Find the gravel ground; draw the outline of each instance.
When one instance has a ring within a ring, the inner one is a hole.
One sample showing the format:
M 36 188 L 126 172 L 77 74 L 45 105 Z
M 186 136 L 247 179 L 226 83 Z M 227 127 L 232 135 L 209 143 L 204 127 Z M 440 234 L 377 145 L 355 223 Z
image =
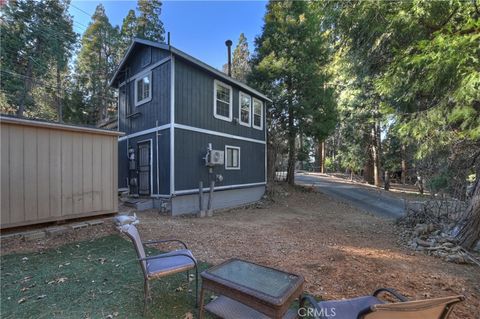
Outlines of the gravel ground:
M 417 299 L 431 298 L 459 294 L 465 295 L 467 300 L 456 308 L 451 318 L 480 318 L 480 272 L 478 266 L 451 264 L 434 257 L 411 251 L 398 245 L 393 223 L 374 216 L 359 212 L 346 204 L 338 203 L 319 193 L 289 189 L 276 195 L 276 200 L 262 209 L 253 207 L 220 212 L 211 218 L 173 218 L 152 213 L 141 214 L 141 231 L 147 239 L 175 237 L 186 241 L 199 259 L 216 265 L 229 258 L 237 257 L 301 274 L 306 278 L 306 289 L 310 294 L 327 299 L 347 298 L 372 293 L 377 287 L 392 287 L 410 298 Z
M 379 287 L 392 287 L 412 299 L 432 298 L 458 294 L 464 294 L 467 300 L 456 308 L 451 318 L 480 318 L 480 270 L 477 266 L 448 263 L 434 257 L 411 251 L 399 245 L 393 222 L 360 212 L 345 204 L 336 202 L 322 194 L 297 188 L 282 188 L 275 191 L 274 201 L 245 208 L 218 212 L 211 218 L 178 217 L 174 218 L 151 211 L 137 214 L 141 221 L 139 228 L 144 240 L 174 237 L 186 241 L 198 259 L 215 265 L 231 257 L 241 258 L 301 274 L 306 278 L 306 292 L 324 299 L 339 299 L 368 294 Z M 12 240 L 2 242 L 2 253 L 44 249 L 72 241 L 105 235 L 114 232 L 113 226 L 106 225 L 78 231 L 73 235 L 29 243 Z

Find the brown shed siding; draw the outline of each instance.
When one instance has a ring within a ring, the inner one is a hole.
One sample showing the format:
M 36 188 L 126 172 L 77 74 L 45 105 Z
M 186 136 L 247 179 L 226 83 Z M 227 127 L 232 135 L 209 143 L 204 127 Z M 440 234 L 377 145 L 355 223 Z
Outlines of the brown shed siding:
M 49 123 L 0 117 L 1 187 L 1 228 L 13 227 L 44 222 L 116 212 L 118 211 L 117 194 L 117 145 L 118 133 L 114 132 Z

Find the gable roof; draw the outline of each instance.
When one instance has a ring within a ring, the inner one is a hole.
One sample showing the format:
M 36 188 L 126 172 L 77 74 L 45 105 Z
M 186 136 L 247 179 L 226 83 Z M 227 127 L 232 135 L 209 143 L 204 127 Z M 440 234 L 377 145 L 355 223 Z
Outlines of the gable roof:
M 170 45 L 170 46 L 166 44 L 138 38 L 134 38 L 132 43 L 129 47 L 110 81 L 109 82 L 109 86 L 114 86 L 115 82 L 114 82 L 124 65 L 129 58 L 133 51 L 134 47 L 140 44 L 154 47 L 169 51 L 173 54 L 182 58 L 194 64 L 202 69 L 215 75 L 230 83 L 235 85 L 266 100 L 272 103 L 272 100 L 263 94 L 252 88 L 244 83 L 237 80 L 229 76 L 209 65 L 176 48 Z

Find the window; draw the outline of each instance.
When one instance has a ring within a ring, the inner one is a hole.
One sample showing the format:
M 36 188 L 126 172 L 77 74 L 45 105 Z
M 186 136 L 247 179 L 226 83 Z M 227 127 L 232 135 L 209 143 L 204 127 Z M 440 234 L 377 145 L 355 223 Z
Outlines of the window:
M 260 100 L 253 98 L 253 127 L 262 130 L 263 128 L 263 104 Z
M 135 106 L 138 106 L 151 100 L 151 73 L 146 74 L 140 77 L 135 80 Z
M 227 144 L 225 147 L 225 169 L 229 170 L 240 169 L 240 147 L 228 146 Z
M 251 105 L 251 97 L 248 95 L 242 92 L 240 92 L 239 97 L 239 106 L 240 104 L 239 110 L 240 114 L 239 115 L 239 122 L 241 125 L 250 126 L 251 120 L 250 121 Z
M 214 82 L 214 116 L 219 119 L 230 121 L 232 120 L 232 88 L 229 86 L 216 80 Z

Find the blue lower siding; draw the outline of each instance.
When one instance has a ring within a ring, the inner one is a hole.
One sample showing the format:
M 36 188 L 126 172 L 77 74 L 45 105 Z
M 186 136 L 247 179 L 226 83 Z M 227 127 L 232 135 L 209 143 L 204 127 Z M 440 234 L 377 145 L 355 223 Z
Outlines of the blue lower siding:
M 127 150 L 128 152 L 127 143 L 128 145 L 127 140 L 122 140 L 124 141 L 119 141 L 118 146 L 118 187 L 119 189 L 128 187 L 128 157 Z
M 220 174 L 224 177 L 222 182 L 216 182 L 216 187 L 232 185 L 260 183 L 265 181 L 265 144 L 224 137 L 208 134 L 180 129 L 175 130 L 175 190 L 180 191 L 184 190 L 197 189 L 200 181 L 203 181 L 204 187 L 208 187 L 209 183 L 209 174 L 208 169 L 205 165 L 204 159 L 207 149 L 208 143 L 212 143 L 213 149 L 225 151 L 225 145 L 240 147 L 240 170 L 227 170 L 224 165 L 213 167 L 213 176 Z
M 265 186 L 258 186 L 256 187 L 242 188 L 236 189 L 215 191 L 212 198 L 211 207 L 214 210 L 219 209 L 236 207 L 255 202 L 261 199 L 265 191 Z M 172 198 L 171 205 L 171 214 L 174 216 L 185 214 L 199 213 L 199 194 L 191 194 L 189 195 L 176 196 Z M 204 209 L 206 209 L 205 205 L 207 204 L 208 198 L 208 194 L 204 194 L 203 199 Z
M 187 130 L 176 128 L 175 133 L 175 160 L 174 164 L 175 180 L 175 191 L 198 189 L 199 181 L 203 182 L 204 187 L 209 187 L 210 176 L 223 175 L 223 182 L 216 181 L 216 187 L 226 188 L 231 185 L 256 184 L 265 183 L 265 144 Z M 137 155 L 137 144 L 143 141 L 151 140 L 152 160 L 152 186 L 151 184 L 152 194 L 170 195 L 170 129 L 165 129 L 158 132 L 158 167 L 157 158 L 156 132 L 146 134 L 123 140 L 119 142 L 119 153 L 118 178 L 119 188 L 127 188 L 129 173 L 128 148 L 133 147 Z M 212 143 L 213 149 L 225 151 L 225 145 L 240 147 L 240 170 L 227 170 L 224 165 L 213 167 L 213 174 L 209 175 L 208 169 L 205 165 L 204 159 L 209 143 Z M 157 187 L 157 171 L 159 175 Z

